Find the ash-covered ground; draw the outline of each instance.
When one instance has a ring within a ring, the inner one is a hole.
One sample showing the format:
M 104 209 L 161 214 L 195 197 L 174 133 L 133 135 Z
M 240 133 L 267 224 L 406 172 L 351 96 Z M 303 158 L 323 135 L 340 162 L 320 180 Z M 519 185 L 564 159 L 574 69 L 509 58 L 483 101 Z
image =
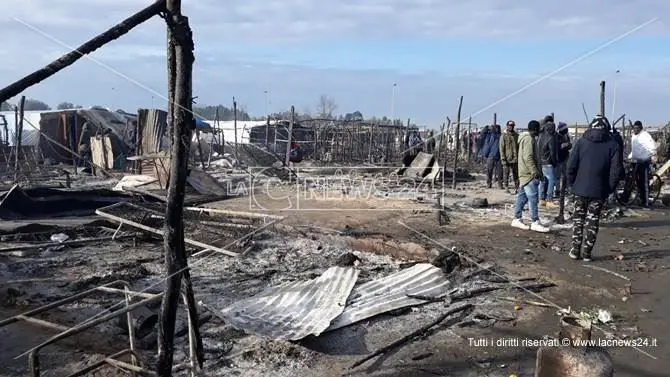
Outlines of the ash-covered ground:
M 267 288 L 289 281 L 313 279 L 352 254 L 356 256 L 360 273 L 357 284 L 388 275 L 417 262 L 351 249 L 352 240 L 367 242 L 367 234 L 345 229 L 340 233 L 278 225 L 256 233 L 251 240 L 252 248 L 241 259 L 214 253 L 191 259 L 190 263 L 196 299 L 209 309 L 220 310 L 238 300 L 251 297 Z M 324 376 L 383 346 L 444 312 L 454 302 L 442 300 L 385 314 L 317 337 L 313 336 L 298 342 L 287 342 L 261 338 L 233 328 L 207 310 L 200 308 L 203 341 L 206 353 L 205 374 L 212 376 L 236 375 L 247 376 Z M 3 257 L 3 277 L 10 283 L 3 289 L 2 314 L 18 313 L 116 280 L 128 281 L 134 291 L 158 292 L 163 288 L 161 247 L 147 238 L 138 237 L 134 242 L 110 242 L 95 246 L 61 247 L 29 252 L 18 252 L 15 256 Z M 56 352 L 44 351 L 43 370 L 59 375 L 91 363 L 91 359 L 77 361 L 79 352 L 112 353 L 126 347 L 127 338 L 122 320 L 105 323 L 81 335 L 53 346 Z M 106 311 L 121 308 L 122 296 L 95 294 L 88 298 L 66 305 L 37 317 L 71 326 Z M 482 272 L 474 265 L 464 266 L 450 273 L 454 288 L 462 287 L 455 294 L 467 300 L 468 290 L 487 286 L 505 288 L 497 276 Z M 12 358 L 49 336 L 50 332 L 33 327 L 35 334 L 5 350 L 2 362 L 7 364 L 8 376 L 25 375 L 26 360 Z M 514 311 L 494 310 L 495 302 L 488 298 L 478 297 L 476 311 L 472 316 L 477 322 L 498 321 L 508 322 L 514 320 Z M 74 234 L 78 232 L 93 232 L 99 224 L 67 230 L 53 227 L 39 229 L 45 234 Z M 177 339 L 175 364 L 187 363 L 188 345 L 186 336 Z M 137 341 L 148 361 L 152 358 L 151 348 L 155 349 L 155 337 L 151 334 Z M 186 326 L 185 310 L 182 306 L 179 313 L 178 330 Z M 86 345 L 91 339 L 105 339 L 105 345 Z M 424 254 L 423 261 L 435 256 L 437 250 Z M 12 333 L 11 325 L 0 330 L 4 333 Z M 155 313 L 157 309 L 155 305 L 149 308 Z M 20 324 L 24 329 L 33 325 Z M 473 276 L 464 282 L 463 276 Z

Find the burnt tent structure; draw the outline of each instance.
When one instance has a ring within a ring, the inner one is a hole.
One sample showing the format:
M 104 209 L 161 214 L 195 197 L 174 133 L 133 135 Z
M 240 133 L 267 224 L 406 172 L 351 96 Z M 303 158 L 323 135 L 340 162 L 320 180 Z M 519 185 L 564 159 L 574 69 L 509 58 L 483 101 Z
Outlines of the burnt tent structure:
M 271 151 L 278 155 L 285 155 L 286 151 L 290 121 L 286 120 L 280 120 L 263 125 L 252 126 L 249 133 L 249 143 L 261 146 L 265 146 Z M 299 144 L 307 158 L 313 156 L 316 131 L 315 127 L 305 125 L 299 122 L 294 122 L 291 135 L 291 140 L 292 144 Z

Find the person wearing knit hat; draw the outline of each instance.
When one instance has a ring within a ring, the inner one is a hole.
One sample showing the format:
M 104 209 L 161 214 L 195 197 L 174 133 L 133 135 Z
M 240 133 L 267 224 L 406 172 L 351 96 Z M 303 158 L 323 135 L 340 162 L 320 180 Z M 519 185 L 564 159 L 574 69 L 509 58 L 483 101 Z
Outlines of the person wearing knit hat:
M 567 164 L 567 173 L 568 183 L 572 188 L 574 200 L 572 245 L 569 254 L 570 258 L 591 261 L 591 254 L 594 247 L 599 229 L 599 222 L 605 201 L 613 192 L 618 182 L 623 167 L 619 156 L 622 152 L 608 129 L 609 123 L 602 119 L 594 119 L 589 128 L 575 144 Z
M 543 179 L 542 172 L 539 164 L 537 150 L 537 140 L 540 130 L 540 122 L 533 120 L 528 123 L 527 132 L 522 133 L 519 137 L 518 146 L 518 162 L 517 166 L 520 185 L 516 198 L 514 217 L 511 226 L 515 228 L 545 233 L 551 230 L 543 225 L 539 219 L 538 203 L 539 197 L 539 183 Z M 531 223 L 530 225 L 525 224 L 522 219 L 523 210 L 526 204 L 528 204 L 530 213 Z
M 559 207 L 552 201 L 556 180 L 556 172 L 558 165 L 558 136 L 556 132 L 556 127 L 553 121 L 548 121 L 544 126 L 544 132 L 541 133 L 538 139 L 538 150 L 540 163 L 542 167 L 542 173 L 545 178 L 540 184 L 540 207 L 556 208 Z
M 567 163 L 572 145 L 566 122 L 558 122 L 557 135 L 559 147 L 558 150 L 558 165 L 556 173 L 556 187 L 554 191 L 554 195 L 557 196 L 564 188 L 560 186 L 567 181 L 561 179 L 565 176 Z

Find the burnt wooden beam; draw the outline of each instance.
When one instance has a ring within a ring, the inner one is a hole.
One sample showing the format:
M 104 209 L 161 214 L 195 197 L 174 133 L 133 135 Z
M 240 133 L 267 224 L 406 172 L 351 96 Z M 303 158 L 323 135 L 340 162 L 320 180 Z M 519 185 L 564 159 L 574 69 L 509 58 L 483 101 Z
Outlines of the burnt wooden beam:
M 159 0 L 150 5 L 90 40 L 86 42 L 74 50 L 64 55 L 50 63 L 44 67 L 26 76 L 0 90 L 0 104 L 19 94 L 28 88 L 52 76 L 58 72 L 71 65 L 82 57 L 94 51 L 108 43 L 126 34 L 135 27 L 164 11 L 165 9 L 165 1 Z
M 167 277 L 165 291 L 161 305 L 158 336 L 158 359 L 156 372 L 159 377 L 171 377 L 173 361 L 176 314 L 183 278 L 188 316 L 195 322 L 190 324 L 194 331 L 196 357 L 201 367 L 205 359 L 197 321 L 198 317 L 186 254 L 183 217 L 185 192 L 189 161 L 191 139 L 195 128 L 195 119 L 192 112 L 193 99 L 192 92 L 192 75 L 194 58 L 194 42 L 188 18 L 181 14 L 181 0 L 166 0 L 166 20 L 168 32 L 168 74 L 169 126 L 171 137 L 171 158 L 164 229 L 164 254 Z
M 455 152 L 453 165 L 452 184 L 452 189 L 456 188 L 457 177 L 458 159 L 460 151 L 460 131 L 461 115 L 463 100 L 463 96 L 461 96 L 460 99 L 457 113 L 457 117 L 454 141 L 455 141 Z M 446 167 L 444 170 L 446 171 Z M 495 119 L 495 113 L 494 116 Z
M 605 118 L 605 89 L 606 83 L 605 81 L 601 81 L 600 86 L 600 115 Z
M 20 165 L 20 157 L 22 145 L 22 137 L 23 131 L 25 100 L 25 96 L 22 96 L 19 103 L 18 112 L 18 121 L 15 125 L 15 135 L 16 139 L 15 143 L 16 155 L 15 153 L 14 179 L 14 183 L 18 183 L 20 175 L 21 166 Z

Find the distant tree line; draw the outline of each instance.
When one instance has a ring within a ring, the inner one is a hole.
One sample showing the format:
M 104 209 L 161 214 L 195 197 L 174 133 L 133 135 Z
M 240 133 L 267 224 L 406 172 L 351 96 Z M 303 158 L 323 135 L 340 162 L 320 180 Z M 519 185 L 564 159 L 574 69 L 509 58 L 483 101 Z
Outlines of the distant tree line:
M 308 109 L 295 114 L 297 121 L 302 121 L 310 119 L 329 119 L 335 121 L 362 121 L 380 124 L 392 124 L 401 125 L 405 124 L 402 120 L 398 119 L 392 122 L 391 119 L 385 116 L 381 117 L 372 117 L 366 118 L 361 111 L 357 110 L 341 114 L 336 114 L 337 105 L 334 99 L 326 95 L 321 95 L 316 105 L 315 114 L 312 114 Z M 193 106 L 194 113 L 208 120 L 213 120 L 218 119 L 222 121 L 229 121 L 234 119 L 234 113 L 232 108 L 220 104 L 214 105 Z M 251 117 L 244 106 L 239 106 L 237 110 L 237 119 L 241 121 L 258 120 L 266 120 L 268 115 L 272 119 L 290 119 L 291 115 L 290 111 L 276 112 L 263 116 Z M 44 111 L 51 110 L 51 107 L 46 103 L 36 99 L 25 99 L 25 111 Z M 55 108 L 59 110 L 72 109 L 80 109 L 84 107 L 68 101 L 60 102 Z M 10 111 L 14 110 L 14 105 L 4 101 L 0 106 L 0 111 Z
M 36 99 L 26 98 L 24 105 L 24 111 L 37 111 L 44 110 L 42 111 L 51 110 L 51 107 L 46 103 Z M 5 103 L 0 104 L 0 111 L 10 111 L 14 110 L 15 106 L 7 102 L 3 102 Z

